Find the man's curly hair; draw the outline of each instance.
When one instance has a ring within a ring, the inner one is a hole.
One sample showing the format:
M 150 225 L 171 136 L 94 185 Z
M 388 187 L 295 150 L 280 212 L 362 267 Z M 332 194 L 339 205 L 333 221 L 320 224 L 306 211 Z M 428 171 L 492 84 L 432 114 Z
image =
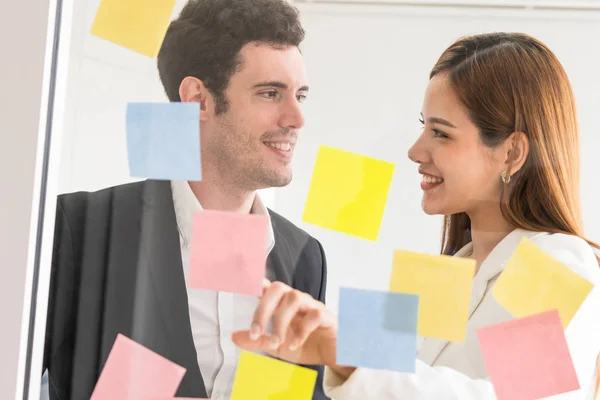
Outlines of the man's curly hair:
M 188 76 L 199 78 L 215 97 L 217 115 L 228 110 L 228 101 L 223 92 L 228 86 L 230 79 L 241 66 L 240 49 L 248 43 L 256 41 L 267 43 L 275 47 L 285 48 L 291 46 L 298 47 L 304 38 L 305 33 L 300 23 L 298 10 L 285 0 L 191 0 L 186 5 L 177 18 L 170 24 L 158 55 L 157 64 L 160 78 L 166 93 L 170 101 L 180 101 L 179 88 L 183 79 Z

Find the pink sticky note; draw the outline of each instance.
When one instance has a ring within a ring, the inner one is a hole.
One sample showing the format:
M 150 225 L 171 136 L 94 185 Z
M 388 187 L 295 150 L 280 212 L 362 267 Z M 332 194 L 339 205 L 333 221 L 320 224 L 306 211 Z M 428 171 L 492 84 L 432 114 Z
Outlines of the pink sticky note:
M 123 335 L 119 334 L 108 357 L 90 400 L 112 400 L 116 399 L 139 400 L 145 400 L 156 396 L 173 398 L 185 373 L 186 369 L 161 356 Z
M 568 347 L 558 311 L 550 311 L 480 329 L 477 332 L 483 355 L 489 374 L 499 400 L 533 400 L 579 389 L 579 384 Z
M 263 290 L 263 280 L 266 272 L 267 242 L 268 229 L 270 221 L 267 216 L 208 210 L 201 210 L 194 215 L 194 224 L 190 257 L 190 265 L 188 286 L 192 288 L 244 294 L 260 296 Z

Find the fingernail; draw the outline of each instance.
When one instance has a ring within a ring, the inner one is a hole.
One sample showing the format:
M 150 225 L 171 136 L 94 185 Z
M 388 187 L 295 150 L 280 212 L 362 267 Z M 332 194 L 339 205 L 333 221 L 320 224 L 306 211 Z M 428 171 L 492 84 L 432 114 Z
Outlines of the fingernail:
M 253 323 L 251 326 L 250 333 L 249 335 L 251 340 L 256 340 L 259 338 L 260 334 L 260 325 L 256 323 Z
M 277 336 L 273 336 L 271 339 L 270 348 L 274 350 L 278 348 L 280 343 L 280 341 L 278 337 Z
M 294 343 L 291 343 L 289 347 L 290 351 L 296 351 L 298 348 L 298 343 L 296 342 L 292 342 Z

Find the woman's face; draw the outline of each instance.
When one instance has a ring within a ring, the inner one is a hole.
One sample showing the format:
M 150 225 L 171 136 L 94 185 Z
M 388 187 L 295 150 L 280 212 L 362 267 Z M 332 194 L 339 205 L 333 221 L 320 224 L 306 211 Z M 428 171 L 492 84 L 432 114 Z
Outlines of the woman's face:
M 419 164 L 419 172 L 424 176 L 420 186 L 424 192 L 422 200 L 422 208 L 429 215 L 439 214 L 448 215 L 463 212 L 470 214 L 499 204 L 500 192 L 502 183 L 501 176 L 507 165 L 507 151 L 505 143 L 493 149 L 485 146 L 482 142 L 477 128 L 470 119 L 466 111 L 455 95 L 445 74 L 438 74 L 431 79 L 426 90 L 423 106 L 422 117 L 424 128 L 420 136 L 409 150 L 408 155 L 411 160 Z

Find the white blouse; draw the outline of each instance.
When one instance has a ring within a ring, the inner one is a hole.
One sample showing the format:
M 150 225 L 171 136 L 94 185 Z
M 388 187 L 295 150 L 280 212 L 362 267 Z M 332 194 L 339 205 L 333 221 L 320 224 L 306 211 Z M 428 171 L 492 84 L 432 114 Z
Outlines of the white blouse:
M 493 297 L 492 290 L 501 272 L 523 237 L 527 237 L 540 248 L 595 285 L 567 327 L 565 333 L 581 389 L 546 398 L 554 400 L 581 400 L 592 399 L 594 382 L 596 358 L 600 351 L 600 268 L 593 250 L 584 240 L 571 235 L 534 232 L 517 229 L 505 237 L 482 263 L 474 279 L 473 284 L 466 338 L 463 342 L 448 342 L 443 340 L 427 338 L 422 341 L 417 355 L 416 372 L 409 373 L 359 368 L 347 379 L 343 379 L 329 368 L 325 369 L 324 387 L 327 395 L 336 400 L 357 399 L 369 399 L 388 400 L 396 399 L 419 400 L 492 400 L 497 398 L 487 373 L 476 332 L 480 328 L 514 319 Z M 470 242 L 455 255 L 463 258 L 471 253 L 473 247 Z

